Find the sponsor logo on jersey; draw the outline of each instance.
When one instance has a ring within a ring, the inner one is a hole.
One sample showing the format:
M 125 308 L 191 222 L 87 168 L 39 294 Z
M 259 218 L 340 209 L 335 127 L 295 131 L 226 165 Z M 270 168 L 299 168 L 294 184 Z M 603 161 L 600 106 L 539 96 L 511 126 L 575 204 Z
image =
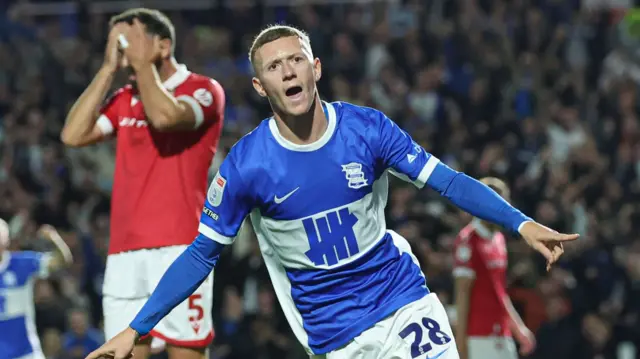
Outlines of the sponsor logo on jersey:
M 357 189 L 368 185 L 368 181 L 365 177 L 365 173 L 362 170 L 362 164 L 353 162 L 341 166 L 344 173 L 345 171 L 345 176 L 348 181 L 348 187 L 355 189 Z
M 226 186 L 226 179 L 220 175 L 219 171 L 214 178 L 207 194 L 207 198 L 210 204 L 215 207 L 219 206 L 221 203 L 224 191 L 224 187 Z
M 210 210 L 209 208 L 205 207 L 203 209 L 203 213 L 207 216 L 217 221 L 219 219 L 219 215 L 216 213 Z
M 135 118 L 127 117 L 122 117 L 119 122 L 119 127 L 134 127 L 139 128 L 148 126 L 148 124 L 146 120 L 140 120 Z

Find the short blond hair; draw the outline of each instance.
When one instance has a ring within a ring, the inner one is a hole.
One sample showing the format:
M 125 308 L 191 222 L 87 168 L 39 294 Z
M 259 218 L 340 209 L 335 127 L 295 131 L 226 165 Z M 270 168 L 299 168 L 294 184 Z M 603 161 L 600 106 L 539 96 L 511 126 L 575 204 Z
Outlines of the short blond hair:
M 510 191 L 508 185 L 502 180 L 495 177 L 484 177 L 479 181 L 486 185 L 492 189 L 502 197 L 508 200 L 510 197 Z
M 310 39 L 307 33 L 292 26 L 277 24 L 275 25 L 271 25 L 262 30 L 254 39 L 251 46 L 248 54 L 250 62 L 254 67 L 256 51 L 266 44 L 285 37 L 297 37 L 307 45 L 311 49 Z

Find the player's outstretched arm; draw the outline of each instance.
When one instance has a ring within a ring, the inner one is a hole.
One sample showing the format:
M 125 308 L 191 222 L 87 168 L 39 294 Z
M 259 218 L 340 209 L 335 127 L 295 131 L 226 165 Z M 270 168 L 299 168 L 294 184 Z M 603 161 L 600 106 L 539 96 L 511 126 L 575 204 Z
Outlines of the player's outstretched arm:
M 512 206 L 488 186 L 465 174 L 454 170 L 442 163 L 434 156 L 428 153 L 407 134 L 381 112 L 373 109 L 365 109 L 364 112 L 373 123 L 377 125 L 375 136 L 378 156 L 384 163 L 386 167 L 392 169 L 393 173 L 421 188 L 426 184 L 450 200 L 453 204 L 478 218 L 500 225 L 514 232 L 520 233 L 530 246 L 546 257 L 548 264 L 548 268 L 559 259 L 563 252 L 562 242 L 578 239 L 578 234 L 561 234 L 534 221 Z
M 507 229 L 520 234 L 530 246 L 547 258 L 548 268 L 559 259 L 563 252 L 562 242 L 578 239 L 579 234 L 561 234 L 536 222 L 511 205 L 489 187 L 477 180 L 463 173 L 455 171 L 433 157 L 437 163 L 433 166 L 433 170 L 425 183 L 448 199 L 458 207 L 477 217 L 502 226 Z
M 193 243 L 175 260 L 165 273 L 154 291 L 148 300 L 131 323 L 130 326 L 91 354 L 86 358 L 91 359 L 109 356 L 119 359 L 127 358 L 131 353 L 138 338 L 148 334 L 157 324 L 163 318 L 175 307 L 193 293 L 207 277 L 214 267 L 225 245 L 210 239 L 200 234 Z
M 60 137 L 62 142 L 68 146 L 77 147 L 88 145 L 100 141 L 105 137 L 101 129 L 96 124 L 100 114 L 98 110 L 105 98 L 113 82 L 113 79 L 118 68 L 119 58 L 117 37 L 121 32 L 121 26 L 114 26 L 109 35 L 105 52 L 103 65 L 97 73 L 90 84 L 76 101 L 67 115 L 63 129 Z

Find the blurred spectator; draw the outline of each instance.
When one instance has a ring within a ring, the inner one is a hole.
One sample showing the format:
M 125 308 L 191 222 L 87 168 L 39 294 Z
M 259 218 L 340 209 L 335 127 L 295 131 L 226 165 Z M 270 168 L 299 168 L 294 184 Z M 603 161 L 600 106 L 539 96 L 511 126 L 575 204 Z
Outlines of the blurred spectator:
M 69 330 L 64 334 L 62 339 L 65 356 L 70 359 L 80 359 L 84 358 L 90 353 L 100 347 L 104 342 L 102 335 L 98 330 L 90 326 L 88 314 L 85 310 L 77 308 L 71 310 L 68 316 Z

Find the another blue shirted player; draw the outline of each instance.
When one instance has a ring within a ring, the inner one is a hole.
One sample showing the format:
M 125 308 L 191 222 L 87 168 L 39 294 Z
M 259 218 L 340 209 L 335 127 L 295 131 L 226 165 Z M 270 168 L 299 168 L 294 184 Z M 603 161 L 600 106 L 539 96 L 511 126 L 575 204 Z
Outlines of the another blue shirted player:
M 425 184 L 475 216 L 501 225 L 522 235 L 529 244 L 544 255 L 551 266 L 562 254 L 562 242 L 576 239 L 577 235 L 560 234 L 531 220 L 483 184 L 446 166 L 415 143 L 410 136 L 379 111 L 342 102 L 326 103 L 320 100 L 316 87 L 321 75 L 321 60 L 314 58 L 307 34 L 289 26 L 272 26 L 258 35 L 250 51 L 250 58 L 256 73 L 253 83 L 255 90 L 270 101 L 275 116 L 264 121 L 232 148 L 211 185 L 200 222 L 200 234 L 193 243 L 171 266 L 148 301 L 128 328 L 88 357 L 113 356 L 117 359 L 125 358 L 131 351 L 137 338 L 148 333 L 158 321 L 192 293 L 213 269 L 224 246 L 231 244 L 246 216 L 250 216 L 279 301 L 295 335 L 313 358 L 364 358 L 368 359 L 415 358 L 459 358 L 445 311 L 435 294 L 429 292 L 424 276 L 406 240 L 386 227 L 384 212 L 387 200 L 389 172 L 422 188 Z
M 0 359 L 44 359 L 35 325 L 35 313 L 33 299 L 33 281 L 38 276 L 43 276 L 52 271 L 71 263 L 71 253 L 69 249 L 53 227 L 46 225 L 39 230 L 39 234 L 53 243 L 55 250 L 51 253 L 42 253 L 26 251 L 18 252 L 6 250 L 9 244 L 9 231 L 6 222 L 0 218 Z

